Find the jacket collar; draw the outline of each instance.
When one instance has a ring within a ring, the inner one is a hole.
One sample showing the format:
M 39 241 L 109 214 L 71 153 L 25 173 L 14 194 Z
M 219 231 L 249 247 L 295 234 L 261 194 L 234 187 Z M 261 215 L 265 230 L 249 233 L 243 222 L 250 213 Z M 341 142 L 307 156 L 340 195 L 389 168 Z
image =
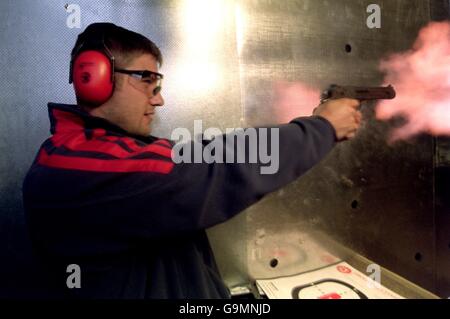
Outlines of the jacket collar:
M 74 132 L 83 132 L 90 136 L 89 132 L 95 129 L 103 129 L 106 131 L 115 135 L 132 137 L 141 140 L 145 142 L 150 143 L 157 139 L 153 136 L 145 137 L 131 134 L 118 126 L 102 118 L 93 116 L 83 110 L 77 105 L 53 103 L 49 102 L 48 105 L 48 109 L 50 121 L 50 131 L 52 135 L 56 134 Z

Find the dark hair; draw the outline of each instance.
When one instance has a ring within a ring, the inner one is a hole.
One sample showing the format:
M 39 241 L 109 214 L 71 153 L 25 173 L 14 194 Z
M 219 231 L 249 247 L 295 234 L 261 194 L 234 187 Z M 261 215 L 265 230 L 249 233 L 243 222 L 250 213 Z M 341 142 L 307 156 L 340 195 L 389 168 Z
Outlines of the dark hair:
M 113 55 L 116 61 L 116 65 L 122 67 L 139 54 L 143 54 L 147 53 L 152 55 L 161 66 L 162 62 L 162 55 L 160 50 L 153 42 L 143 35 L 116 25 L 112 23 L 107 23 L 103 22 L 90 24 L 78 37 L 72 52 L 72 56 L 86 50 L 101 48 L 103 42 Z

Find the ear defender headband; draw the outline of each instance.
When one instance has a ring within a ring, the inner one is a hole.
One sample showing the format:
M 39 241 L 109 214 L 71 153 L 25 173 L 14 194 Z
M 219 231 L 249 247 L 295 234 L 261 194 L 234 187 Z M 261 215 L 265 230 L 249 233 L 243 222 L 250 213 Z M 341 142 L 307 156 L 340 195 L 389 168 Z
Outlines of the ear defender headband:
M 114 58 L 111 52 L 106 46 L 104 42 L 104 35 L 103 33 L 101 42 L 90 42 L 84 41 L 77 47 L 71 58 L 69 83 L 73 83 L 77 98 L 87 104 L 97 106 L 106 102 L 112 95 L 114 88 Z

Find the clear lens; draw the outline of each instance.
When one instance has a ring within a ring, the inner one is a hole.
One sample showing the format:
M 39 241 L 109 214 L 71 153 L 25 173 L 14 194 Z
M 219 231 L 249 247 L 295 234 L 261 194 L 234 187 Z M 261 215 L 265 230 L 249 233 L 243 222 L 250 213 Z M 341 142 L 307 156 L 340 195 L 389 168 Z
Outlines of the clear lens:
M 162 83 L 162 79 L 158 76 L 154 74 L 150 74 L 152 75 L 146 77 L 142 77 L 139 75 L 134 74 L 129 76 L 129 82 L 133 87 L 142 92 L 148 95 L 151 91 L 153 95 L 157 95 L 161 90 Z

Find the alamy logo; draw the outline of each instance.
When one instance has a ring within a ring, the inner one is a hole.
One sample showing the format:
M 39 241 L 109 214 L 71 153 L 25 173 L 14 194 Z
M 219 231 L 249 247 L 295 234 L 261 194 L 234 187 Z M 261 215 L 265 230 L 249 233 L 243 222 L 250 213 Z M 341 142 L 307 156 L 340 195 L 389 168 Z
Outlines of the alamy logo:
M 79 265 L 75 264 L 72 264 L 67 266 L 66 272 L 71 274 L 67 277 L 66 284 L 69 289 L 77 288 L 81 288 L 81 270 Z
M 71 29 L 76 28 L 81 28 L 81 10 L 79 5 L 77 4 L 67 4 L 64 6 L 67 13 L 70 13 L 68 17 L 67 18 L 66 23 L 67 27 Z
M 367 279 L 367 283 L 369 288 L 374 289 L 380 288 L 381 286 L 381 269 L 379 265 L 375 264 L 371 264 L 367 266 L 366 272 L 370 274 Z
M 194 134 L 195 138 L 193 140 L 190 131 L 186 128 L 178 128 L 173 131 L 171 135 L 171 139 L 177 142 L 172 151 L 172 160 L 176 163 L 247 163 L 260 165 L 260 173 L 265 175 L 277 173 L 279 168 L 279 128 L 249 128 L 245 129 L 239 128 L 227 128 L 224 135 L 219 128 L 208 128 L 203 132 L 202 120 L 194 120 Z M 207 141 L 203 140 L 203 136 L 211 141 Z
M 366 24 L 369 29 L 372 29 L 377 28 L 377 29 L 381 28 L 381 9 L 379 5 L 377 4 L 370 4 L 367 8 L 367 13 L 371 13 L 368 17 L 366 21 Z

